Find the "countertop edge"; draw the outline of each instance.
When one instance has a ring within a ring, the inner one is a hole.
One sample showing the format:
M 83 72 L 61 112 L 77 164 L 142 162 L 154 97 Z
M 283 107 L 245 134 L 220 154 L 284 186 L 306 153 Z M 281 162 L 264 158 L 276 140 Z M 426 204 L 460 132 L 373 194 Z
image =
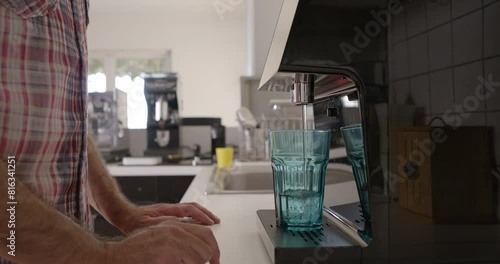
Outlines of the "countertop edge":
M 211 168 L 214 166 L 177 166 L 173 165 L 137 166 L 125 166 L 120 163 L 112 163 L 106 165 L 109 172 L 111 176 L 115 177 L 138 176 L 193 176 L 198 175 L 203 168 Z

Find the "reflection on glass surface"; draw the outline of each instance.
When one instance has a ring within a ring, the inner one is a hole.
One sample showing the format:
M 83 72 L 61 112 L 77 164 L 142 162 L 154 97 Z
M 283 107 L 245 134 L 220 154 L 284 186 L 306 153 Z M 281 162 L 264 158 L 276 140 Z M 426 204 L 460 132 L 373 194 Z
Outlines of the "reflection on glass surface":
M 363 216 L 366 221 L 371 222 L 371 212 L 369 194 L 368 178 L 367 173 L 365 152 L 362 126 L 359 124 L 347 126 L 343 127 L 342 126 L 341 131 L 345 144 L 349 162 L 352 167 L 360 201 Z M 369 237 L 371 237 L 371 233 L 364 233 Z M 366 230 L 370 232 L 372 230 Z

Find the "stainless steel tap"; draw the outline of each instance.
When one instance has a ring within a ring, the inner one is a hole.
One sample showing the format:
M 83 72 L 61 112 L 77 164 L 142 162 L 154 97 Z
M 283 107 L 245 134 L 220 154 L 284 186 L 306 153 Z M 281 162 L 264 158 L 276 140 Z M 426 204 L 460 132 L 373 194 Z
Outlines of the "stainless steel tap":
M 314 85 L 315 75 L 306 73 L 295 73 L 293 83 L 291 86 L 291 101 L 296 105 L 302 105 L 312 103 L 314 100 Z

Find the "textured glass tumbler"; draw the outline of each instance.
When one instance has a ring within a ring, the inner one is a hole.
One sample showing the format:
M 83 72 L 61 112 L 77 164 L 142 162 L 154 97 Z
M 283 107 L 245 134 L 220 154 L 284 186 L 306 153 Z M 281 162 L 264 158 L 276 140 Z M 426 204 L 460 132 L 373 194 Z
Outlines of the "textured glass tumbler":
M 368 186 L 368 182 L 366 168 L 366 164 L 364 144 L 362 126 L 359 124 L 355 125 L 347 126 L 341 128 L 341 132 L 344 140 L 349 162 L 352 166 L 355 180 L 362 209 L 363 215 L 366 221 L 371 220 L 371 214 L 369 202 Z
M 325 175 L 329 159 L 330 135 L 330 131 L 316 130 L 281 130 L 279 131 L 270 131 L 270 146 L 273 175 L 274 188 L 277 223 L 283 228 L 294 230 L 310 230 L 322 227 L 322 211 L 324 199 Z

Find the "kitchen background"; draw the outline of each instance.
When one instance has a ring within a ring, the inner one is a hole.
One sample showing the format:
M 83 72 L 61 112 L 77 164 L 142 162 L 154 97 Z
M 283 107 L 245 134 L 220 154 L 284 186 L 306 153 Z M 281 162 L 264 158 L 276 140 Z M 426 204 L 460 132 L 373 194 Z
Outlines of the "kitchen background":
M 92 1 L 90 8 L 91 19 L 88 31 L 88 44 L 90 63 L 90 76 L 94 78 L 94 86 L 90 85 L 90 90 L 102 92 L 117 87 L 128 94 L 128 120 L 123 121 L 130 129 L 130 151 L 133 156 L 142 156 L 146 145 L 146 136 L 145 132 L 147 111 L 143 94 L 143 84 L 134 82 L 135 76 L 140 69 L 122 66 L 128 61 L 145 62 L 144 71 L 170 71 L 178 73 L 178 92 L 180 113 L 181 117 L 221 117 L 223 125 L 227 126 L 226 137 L 227 143 L 237 145 L 237 128 L 236 111 L 242 105 L 270 112 L 269 98 L 287 98 L 288 94 L 276 93 L 255 93 L 264 64 L 277 20 L 282 0 L 265 1 L 228 1 L 224 0 L 202 1 L 169 1 L 153 0 L 138 4 L 134 1 L 128 0 L 122 1 L 112 0 L 110 1 Z M 209 138 L 197 143 L 198 136 L 187 133 L 182 143 L 207 145 Z M 119 112 L 127 111 L 119 106 Z
M 222 122 L 227 128 L 227 140 L 229 144 L 238 144 L 236 110 L 241 106 L 248 106 L 257 117 L 272 111 L 268 103 L 271 98 L 289 98 L 287 93 L 256 92 L 257 87 L 278 16 L 282 0 L 262 1 L 257 0 L 239 1 L 214 0 L 210 1 L 195 0 L 186 2 L 154 0 L 139 4 L 129 0 L 122 1 L 112 0 L 108 1 L 96 1 L 91 4 L 91 21 L 88 33 L 89 54 L 92 60 L 101 62 L 103 71 L 114 73 L 121 73 L 107 63 L 122 58 L 162 58 L 166 62 L 159 68 L 179 73 L 180 116 L 184 117 L 201 116 L 214 116 L 222 118 Z M 413 105 L 416 109 L 415 115 L 408 117 L 405 124 L 426 125 L 433 117 L 440 116 L 450 125 L 495 126 L 495 150 L 500 150 L 500 110 L 497 103 L 500 99 L 500 92 L 494 92 L 489 99 L 482 101 L 474 109 L 459 113 L 453 104 L 463 104 L 468 95 L 472 95 L 479 84 L 478 76 L 500 80 L 500 37 L 496 33 L 500 18 L 494 15 L 500 8 L 500 1 L 434 0 L 408 2 L 400 15 L 395 15 L 389 26 L 389 41 L 391 76 L 389 115 L 400 111 L 404 105 Z M 141 155 L 145 144 L 144 130 L 131 130 L 131 152 L 134 156 Z M 385 154 L 392 153 L 391 160 L 395 158 L 394 143 L 389 150 L 381 150 Z M 107 87 L 119 86 L 113 79 L 107 77 Z M 141 112 L 132 110 L 129 97 L 129 115 L 135 112 L 140 120 Z M 500 168 L 500 155 L 496 155 L 496 166 Z M 135 128 L 129 121 L 129 127 Z M 440 125 L 438 120 L 433 125 Z M 409 57 L 409 63 L 404 59 Z
M 450 255 L 463 261 L 471 251 L 492 249 L 492 244 L 482 245 L 483 237 L 497 233 L 497 225 L 461 227 L 458 235 L 454 226 L 427 224 L 429 220 L 402 208 L 406 206 L 399 204 L 402 191 L 398 170 L 398 128 L 429 125 L 474 126 L 489 126 L 493 128 L 492 147 L 495 151 L 492 173 L 500 179 L 500 87 L 500 68 L 499 0 L 415 0 L 401 1 L 404 5 L 401 13 L 393 15 L 388 27 L 388 48 L 382 45 L 361 50 L 369 54 L 382 46 L 385 61 L 385 50 L 389 56 L 389 86 L 381 85 L 381 99 L 377 104 L 378 127 L 371 128 L 370 140 L 380 146 L 380 164 L 384 179 L 377 193 L 391 198 L 386 207 L 379 205 L 378 225 L 374 232 L 383 243 L 375 243 L 366 252 L 376 254 L 385 252 L 396 257 L 436 254 Z M 88 43 L 91 62 L 90 72 L 97 91 L 110 90 L 116 87 L 128 94 L 127 109 L 118 110 L 128 114 L 127 126 L 131 128 L 129 149 L 132 156 L 142 156 L 147 144 L 145 127 L 146 113 L 143 103 L 143 84 L 138 73 L 142 71 L 170 71 L 178 73 L 180 117 L 221 117 L 226 129 L 226 144 L 237 145 L 241 141 L 235 112 L 242 106 L 246 106 L 257 116 L 275 116 L 279 105 L 273 108 L 270 100 L 289 100 L 289 93 L 256 92 L 280 9 L 283 0 L 202 0 L 180 1 L 150 0 L 139 5 L 130 0 L 109 0 L 91 2 Z M 472 193 L 479 173 L 466 174 L 470 164 L 463 162 L 448 171 L 454 177 L 461 173 L 466 180 L 459 182 L 446 178 L 445 196 L 460 199 Z M 209 128 L 181 132 L 181 145 L 201 144 L 205 151 L 210 147 Z M 487 100 L 480 100 L 475 93 L 483 78 L 490 82 L 495 89 Z M 497 198 L 489 199 L 497 209 L 497 218 L 500 217 L 500 191 Z M 475 158 L 465 151 L 459 154 L 474 162 Z M 433 172 L 434 179 L 443 179 L 439 172 Z M 349 4 L 349 0 L 339 0 L 335 3 Z M 134 190 L 141 182 L 131 182 Z M 448 154 L 448 161 L 458 157 Z M 428 246 L 435 243 L 440 250 Z M 386 3 L 374 0 L 369 3 Z M 461 110 L 456 106 L 466 104 Z M 189 186 L 191 179 L 184 185 Z

